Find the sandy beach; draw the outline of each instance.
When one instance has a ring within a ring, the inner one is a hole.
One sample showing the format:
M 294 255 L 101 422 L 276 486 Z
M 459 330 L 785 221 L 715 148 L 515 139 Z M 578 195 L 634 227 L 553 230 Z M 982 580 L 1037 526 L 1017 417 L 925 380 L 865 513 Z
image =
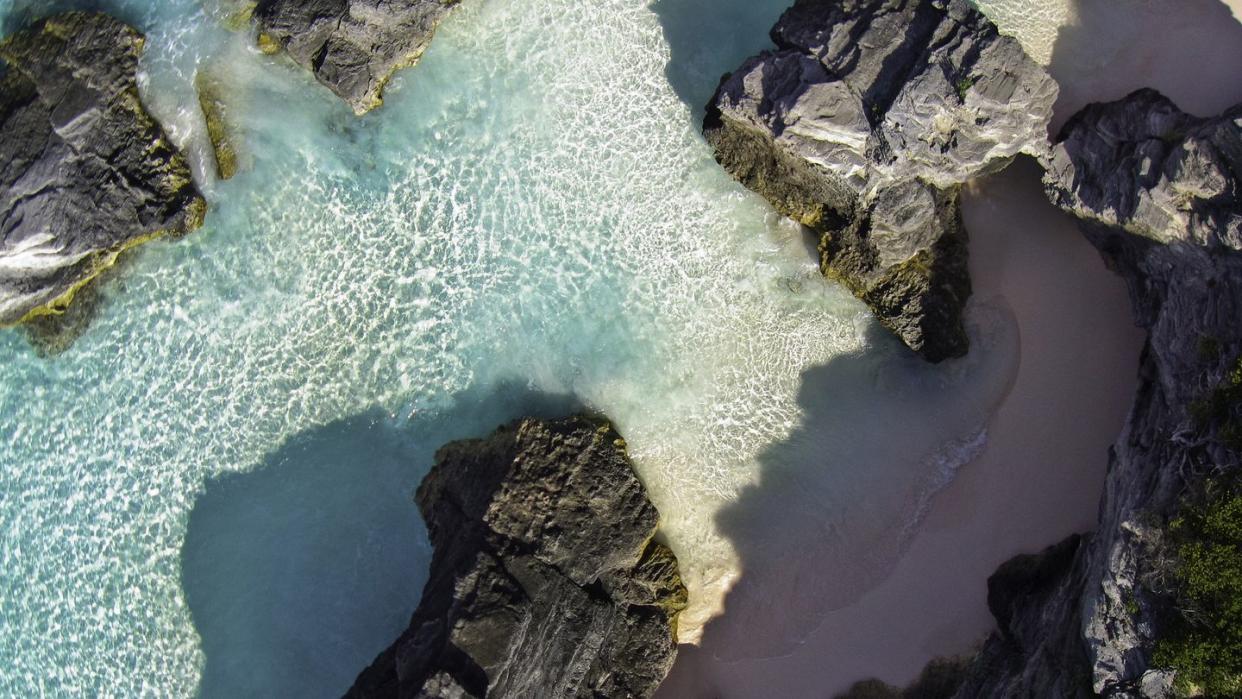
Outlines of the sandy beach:
M 831 697 L 863 678 L 876 677 L 896 685 L 908 684 L 934 656 L 970 652 L 994 626 L 986 607 L 986 580 L 999 564 L 1016 554 L 1037 551 L 1075 532 L 1089 531 L 1094 525 L 1110 445 L 1122 427 L 1133 392 L 1143 334 L 1133 325 L 1124 284 L 1106 271 L 1097 253 L 1081 236 L 1072 219 L 1056 211 L 1043 197 L 1038 164 L 1023 158 L 1003 172 L 971 184 L 963 200 L 964 216 L 972 237 L 971 262 L 976 300 L 1007 305 L 1016 317 L 1021 333 L 1020 367 L 1011 391 L 989 424 L 987 448 L 936 499 L 918 534 L 891 574 L 856 603 L 828 614 L 821 626 L 793 651 L 776 659 L 723 661 L 737 654 L 720 649 L 724 638 L 737 638 L 727 614 L 708 625 L 700 647 L 684 646 L 660 697 Z M 1140 2 L 1121 8 L 1115 3 L 1093 0 L 1070 2 L 1052 48 L 1050 70 L 1062 85 L 1053 130 L 1088 102 L 1119 98 L 1142 86 L 1156 87 L 1193 114 L 1214 114 L 1242 100 L 1242 82 L 1235 76 L 1242 59 L 1242 0 L 1188 0 L 1176 3 Z
M 986 608 L 986 578 L 1014 553 L 1034 550 L 1092 526 L 1102 485 L 1107 449 L 1125 419 L 1143 336 L 1132 324 L 1122 281 L 1104 272 L 1097 255 L 1076 230 L 1073 221 L 1052 209 L 1042 197 L 1037 164 L 1024 159 L 1004 172 L 975 184 L 965 202 L 966 222 L 972 232 L 972 268 L 977 298 L 1008 304 L 1019 322 L 1022 346 L 1021 364 L 1013 389 L 990 424 L 986 449 L 978 459 L 962 468 L 954 482 L 938 496 L 918 535 L 889 577 L 857 603 L 828 614 L 820 627 L 798 648 L 782 658 L 727 663 L 716 659 L 711 623 L 700 647 L 685 646 L 661 697 L 831 696 L 861 678 L 874 676 L 899 685 L 910 680 L 937 654 L 968 652 L 993 625 Z M 728 624 L 727 614 L 714 624 Z

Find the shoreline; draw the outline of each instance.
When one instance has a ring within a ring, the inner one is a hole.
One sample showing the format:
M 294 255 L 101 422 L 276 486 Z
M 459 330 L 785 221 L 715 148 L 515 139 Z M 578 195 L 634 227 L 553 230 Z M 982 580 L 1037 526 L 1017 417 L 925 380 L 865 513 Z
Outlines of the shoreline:
M 1069 217 L 1059 213 L 1042 197 L 1037 163 L 1025 158 L 1005 171 L 972 184 L 963 201 L 964 217 L 972 233 L 971 258 L 977 300 L 1001 299 L 1012 309 L 1021 329 L 1021 362 L 1012 389 L 988 425 L 988 442 L 979 458 L 959 468 L 954 481 L 937 494 L 909 547 L 886 579 L 853 604 L 826 614 L 821 624 L 793 652 L 774 658 L 728 662 L 717 659 L 710 632 L 700 647 L 681 646 L 678 663 L 660 691 L 659 697 L 833 696 L 858 680 L 875 677 L 895 685 L 906 685 L 936 656 L 969 653 L 994 625 L 986 605 L 986 579 L 1005 559 L 1094 526 L 1109 445 L 1122 427 L 1134 389 L 1142 333 L 1133 326 L 1123 282 L 1109 273 Z
M 964 189 L 963 212 L 969 233 L 974 300 L 1004 299 L 1020 324 L 1020 367 L 1011 391 L 988 424 L 988 443 L 979 458 L 961 467 L 952 483 L 938 493 L 912 542 L 886 578 L 853 605 L 831 612 L 797 649 L 779 658 L 726 662 L 717 658 L 709 635 L 701 647 L 681 646 L 678 661 L 658 697 L 832 696 L 860 680 L 873 678 L 904 687 L 935 657 L 973 652 L 995 624 L 986 606 L 986 580 L 1001 563 L 1018 554 L 1036 552 L 1070 534 L 1095 529 L 1110 447 L 1123 425 L 1135 392 L 1143 333 L 1134 325 L 1123 279 L 1111 274 L 1071 218 L 1055 209 L 1043 195 L 1038 163 L 1024 157 L 1000 173 L 973 182 Z M 1242 87 L 1229 72 L 1242 58 L 1242 0 L 1191 0 L 1175 9 L 1153 3 L 1131 9 L 1123 19 L 1103 4 L 1079 6 L 1069 26 L 1059 28 L 1049 71 L 1062 86 L 1052 127 L 1053 132 L 1088 102 L 1117 99 L 1142 86 L 1156 87 L 1193 114 L 1213 115 L 1242 100 Z

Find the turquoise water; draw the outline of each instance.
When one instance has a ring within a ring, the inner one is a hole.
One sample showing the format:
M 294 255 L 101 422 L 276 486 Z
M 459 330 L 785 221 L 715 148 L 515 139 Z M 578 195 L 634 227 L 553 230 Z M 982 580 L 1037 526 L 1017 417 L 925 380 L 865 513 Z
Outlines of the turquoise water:
M 143 98 L 195 158 L 212 210 L 203 229 L 182 241 L 149 244 L 105 287 L 106 303 L 91 330 L 63 356 L 40 360 L 16 331 L 0 334 L 0 687 L 0 695 L 336 696 L 407 621 L 426 573 L 429 550 L 410 497 L 438 445 L 528 412 L 557 413 L 579 405 L 609 414 L 626 436 L 692 592 L 683 641 L 729 599 L 727 619 L 785 618 L 779 634 L 748 639 L 747 653 L 778 653 L 814 627 L 818 615 L 857 597 L 886 574 L 931 496 L 982 443 L 984 423 L 1014 374 L 1017 333 L 1004 309 L 978 307 L 972 314 L 976 349 L 968 359 L 933 369 L 918 363 L 881 332 L 861 304 L 819 276 L 801 233 L 720 171 L 697 131 L 698 116 L 719 75 L 765 44 L 766 30 L 786 1 L 480 0 L 466 3 L 444 26 L 424 60 L 394 81 L 384 107 L 359 120 L 294 65 L 250 50 L 247 37 L 222 30 L 213 0 L 106 0 L 90 4 L 0 1 L 0 19 L 9 31 L 33 8 L 103 6 L 148 32 Z M 249 169 L 230 182 L 212 182 L 191 81 L 199 69 L 224 78 Z

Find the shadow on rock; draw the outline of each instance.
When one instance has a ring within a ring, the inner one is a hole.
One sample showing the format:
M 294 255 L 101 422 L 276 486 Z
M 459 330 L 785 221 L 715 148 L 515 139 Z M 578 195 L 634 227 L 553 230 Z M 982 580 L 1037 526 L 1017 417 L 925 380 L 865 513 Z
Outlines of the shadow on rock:
M 671 54 L 666 70 L 668 81 L 676 93 L 691 109 L 691 115 L 696 127 L 701 125 L 707 103 L 713 94 L 722 76 L 734 70 L 748 57 L 773 46 L 766 34 L 766 29 L 774 25 L 782 12 L 791 4 L 791 0 L 653 0 L 650 7 L 661 23 Z
M 451 408 L 400 425 L 378 410 L 342 420 L 291 438 L 252 472 L 228 475 L 208 483 L 192 509 L 182 555 L 182 585 L 206 660 L 199 690 L 200 697 L 340 696 L 368 664 L 407 627 L 427 576 L 431 550 L 412 493 L 430 467 L 435 450 L 448 441 L 483 434 L 518 416 L 560 416 L 579 408 L 571 399 L 537 394 L 511 385 L 460 396 Z

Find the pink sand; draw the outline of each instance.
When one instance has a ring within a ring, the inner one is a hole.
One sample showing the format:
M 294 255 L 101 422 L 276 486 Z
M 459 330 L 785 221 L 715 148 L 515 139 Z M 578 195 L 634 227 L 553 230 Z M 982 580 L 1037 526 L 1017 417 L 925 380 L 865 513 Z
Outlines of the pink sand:
M 933 656 L 969 652 L 994 626 L 986 607 L 986 580 L 999 564 L 1018 553 L 1034 551 L 1094 525 L 1110 445 L 1123 424 L 1133 391 L 1143 334 L 1133 326 L 1123 283 L 1105 270 L 1096 252 L 1082 237 L 1072 220 L 1049 205 L 1042 194 L 1039 166 L 1024 158 L 1002 173 L 972 184 L 964 199 L 964 216 L 972 237 L 972 272 L 977 298 L 1002 298 L 1013 310 L 1021 330 L 1021 364 L 1012 390 L 990 424 L 988 448 L 938 496 L 914 541 L 891 574 L 855 604 L 828 614 L 822 625 L 793 652 L 778 658 L 727 662 L 716 659 L 721 635 L 709 624 L 700 647 L 683 646 L 678 662 L 659 694 L 661 698 L 831 697 L 862 678 L 876 677 L 900 686 L 912 680 Z M 1056 122 L 1060 124 L 1089 101 L 1119 98 L 1142 85 L 1160 89 L 1189 111 L 1207 116 L 1242 101 L 1242 27 L 1230 12 L 1242 13 L 1242 0 L 1187 0 L 1117 4 L 1111 0 L 1077 1 L 1078 26 L 1062 30 L 1050 70 L 1063 86 Z

